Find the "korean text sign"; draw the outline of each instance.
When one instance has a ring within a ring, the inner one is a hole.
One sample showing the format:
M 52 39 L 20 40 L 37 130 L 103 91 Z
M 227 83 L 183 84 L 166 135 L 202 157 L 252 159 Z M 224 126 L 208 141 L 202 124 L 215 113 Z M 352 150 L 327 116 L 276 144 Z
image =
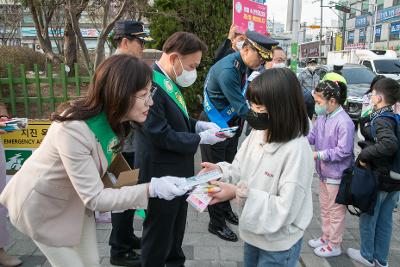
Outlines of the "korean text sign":
M 247 30 L 254 31 L 258 32 L 262 34 L 267 34 L 267 7 L 265 4 L 261 4 L 250 0 L 233 0 L 233 22 L 237 27 L 239 32 L 243 33 Z

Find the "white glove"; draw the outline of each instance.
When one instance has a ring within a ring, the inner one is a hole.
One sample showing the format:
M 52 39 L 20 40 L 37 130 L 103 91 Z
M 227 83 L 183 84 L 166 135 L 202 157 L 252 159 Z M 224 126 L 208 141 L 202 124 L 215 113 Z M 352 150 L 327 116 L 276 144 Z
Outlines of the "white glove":
M 220 130 L 221 128 L 216 124 L 212 122 L 198 121 L 195 126 L 195 132 L 198 134 L 204 131 L 211 129 L 215 129 Z
M 221 138 L 215 135 L 220 130 L 218 129 L 209 129 L 205 131 L 199 133 L 201 140 L 200 139 L 200 144 L 206 144 L 213 145 L 219 142 L 226 140 L 226 138 Z
M 179 196 L 183 195 L 188 191 L 184 188 L 179 189 L 177 186 L 187 182 L 185 178 L 174 177 L 172 176 L 163 176 L 165 177 L 156 178 L 152 178 L 149 187 L 149 196 L 152 197 L 156 197 L 167 200 L 171 200 L 177 196 Z

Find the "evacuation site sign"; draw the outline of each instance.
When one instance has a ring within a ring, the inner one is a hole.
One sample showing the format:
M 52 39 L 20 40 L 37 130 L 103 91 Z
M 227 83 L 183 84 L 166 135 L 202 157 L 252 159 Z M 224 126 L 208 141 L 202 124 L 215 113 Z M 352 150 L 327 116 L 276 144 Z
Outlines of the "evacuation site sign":
M 267 34 L 267 6 L 264 4 L 258 3 L 254 1 L 250 0 L 233 0 L 233 22 L 237 27 L 239 32 L 243 33 L 247 30 L 254 31 L 258 32 L 262 34 Z
M 51 123 L 50 121 L 44 120 L 29 120 L 27 129 L 21 131 L 17 131 L 2 135 L 2 138 L 5 151 L 6 161 L 6 171 L 8 176 L 15 174 L 22 166 L 22 165 L 33 152 L 37 148 L 38 148 L 46 134 Z

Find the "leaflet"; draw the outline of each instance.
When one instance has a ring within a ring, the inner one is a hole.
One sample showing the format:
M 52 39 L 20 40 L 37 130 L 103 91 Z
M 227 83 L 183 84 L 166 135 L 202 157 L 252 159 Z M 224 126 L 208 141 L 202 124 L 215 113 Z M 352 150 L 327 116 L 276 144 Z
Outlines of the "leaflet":
M 200 175 L 190 177 L 186 179 L 186 183 L 181 183 L 183 184 L 178 185 L 178 188 L 183 189 L 187 189 L 189 190 L 198 185 L 207 183 L 208 182 L 213 180 L 217 180 L 221 178 L 222 177 L 222 173 L 218 170 L 214 170 Z

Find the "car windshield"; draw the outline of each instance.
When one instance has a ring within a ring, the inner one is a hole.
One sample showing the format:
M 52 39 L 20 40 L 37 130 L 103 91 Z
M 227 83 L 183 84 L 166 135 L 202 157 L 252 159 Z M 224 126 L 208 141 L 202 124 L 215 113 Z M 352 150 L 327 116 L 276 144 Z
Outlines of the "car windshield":
M 392 59 L 394 60 L 374 60 L 375 68 L 376 68 L 376 72 L 380 74 L 399 74 L 400 72 L 400 60 L 396 59 Z
M 370 70 L 366 68 L 344 68 L 342 71 L 343 75 L 345 78 L 348 84 L 370 84 L 375 76 L 375 74 Z

